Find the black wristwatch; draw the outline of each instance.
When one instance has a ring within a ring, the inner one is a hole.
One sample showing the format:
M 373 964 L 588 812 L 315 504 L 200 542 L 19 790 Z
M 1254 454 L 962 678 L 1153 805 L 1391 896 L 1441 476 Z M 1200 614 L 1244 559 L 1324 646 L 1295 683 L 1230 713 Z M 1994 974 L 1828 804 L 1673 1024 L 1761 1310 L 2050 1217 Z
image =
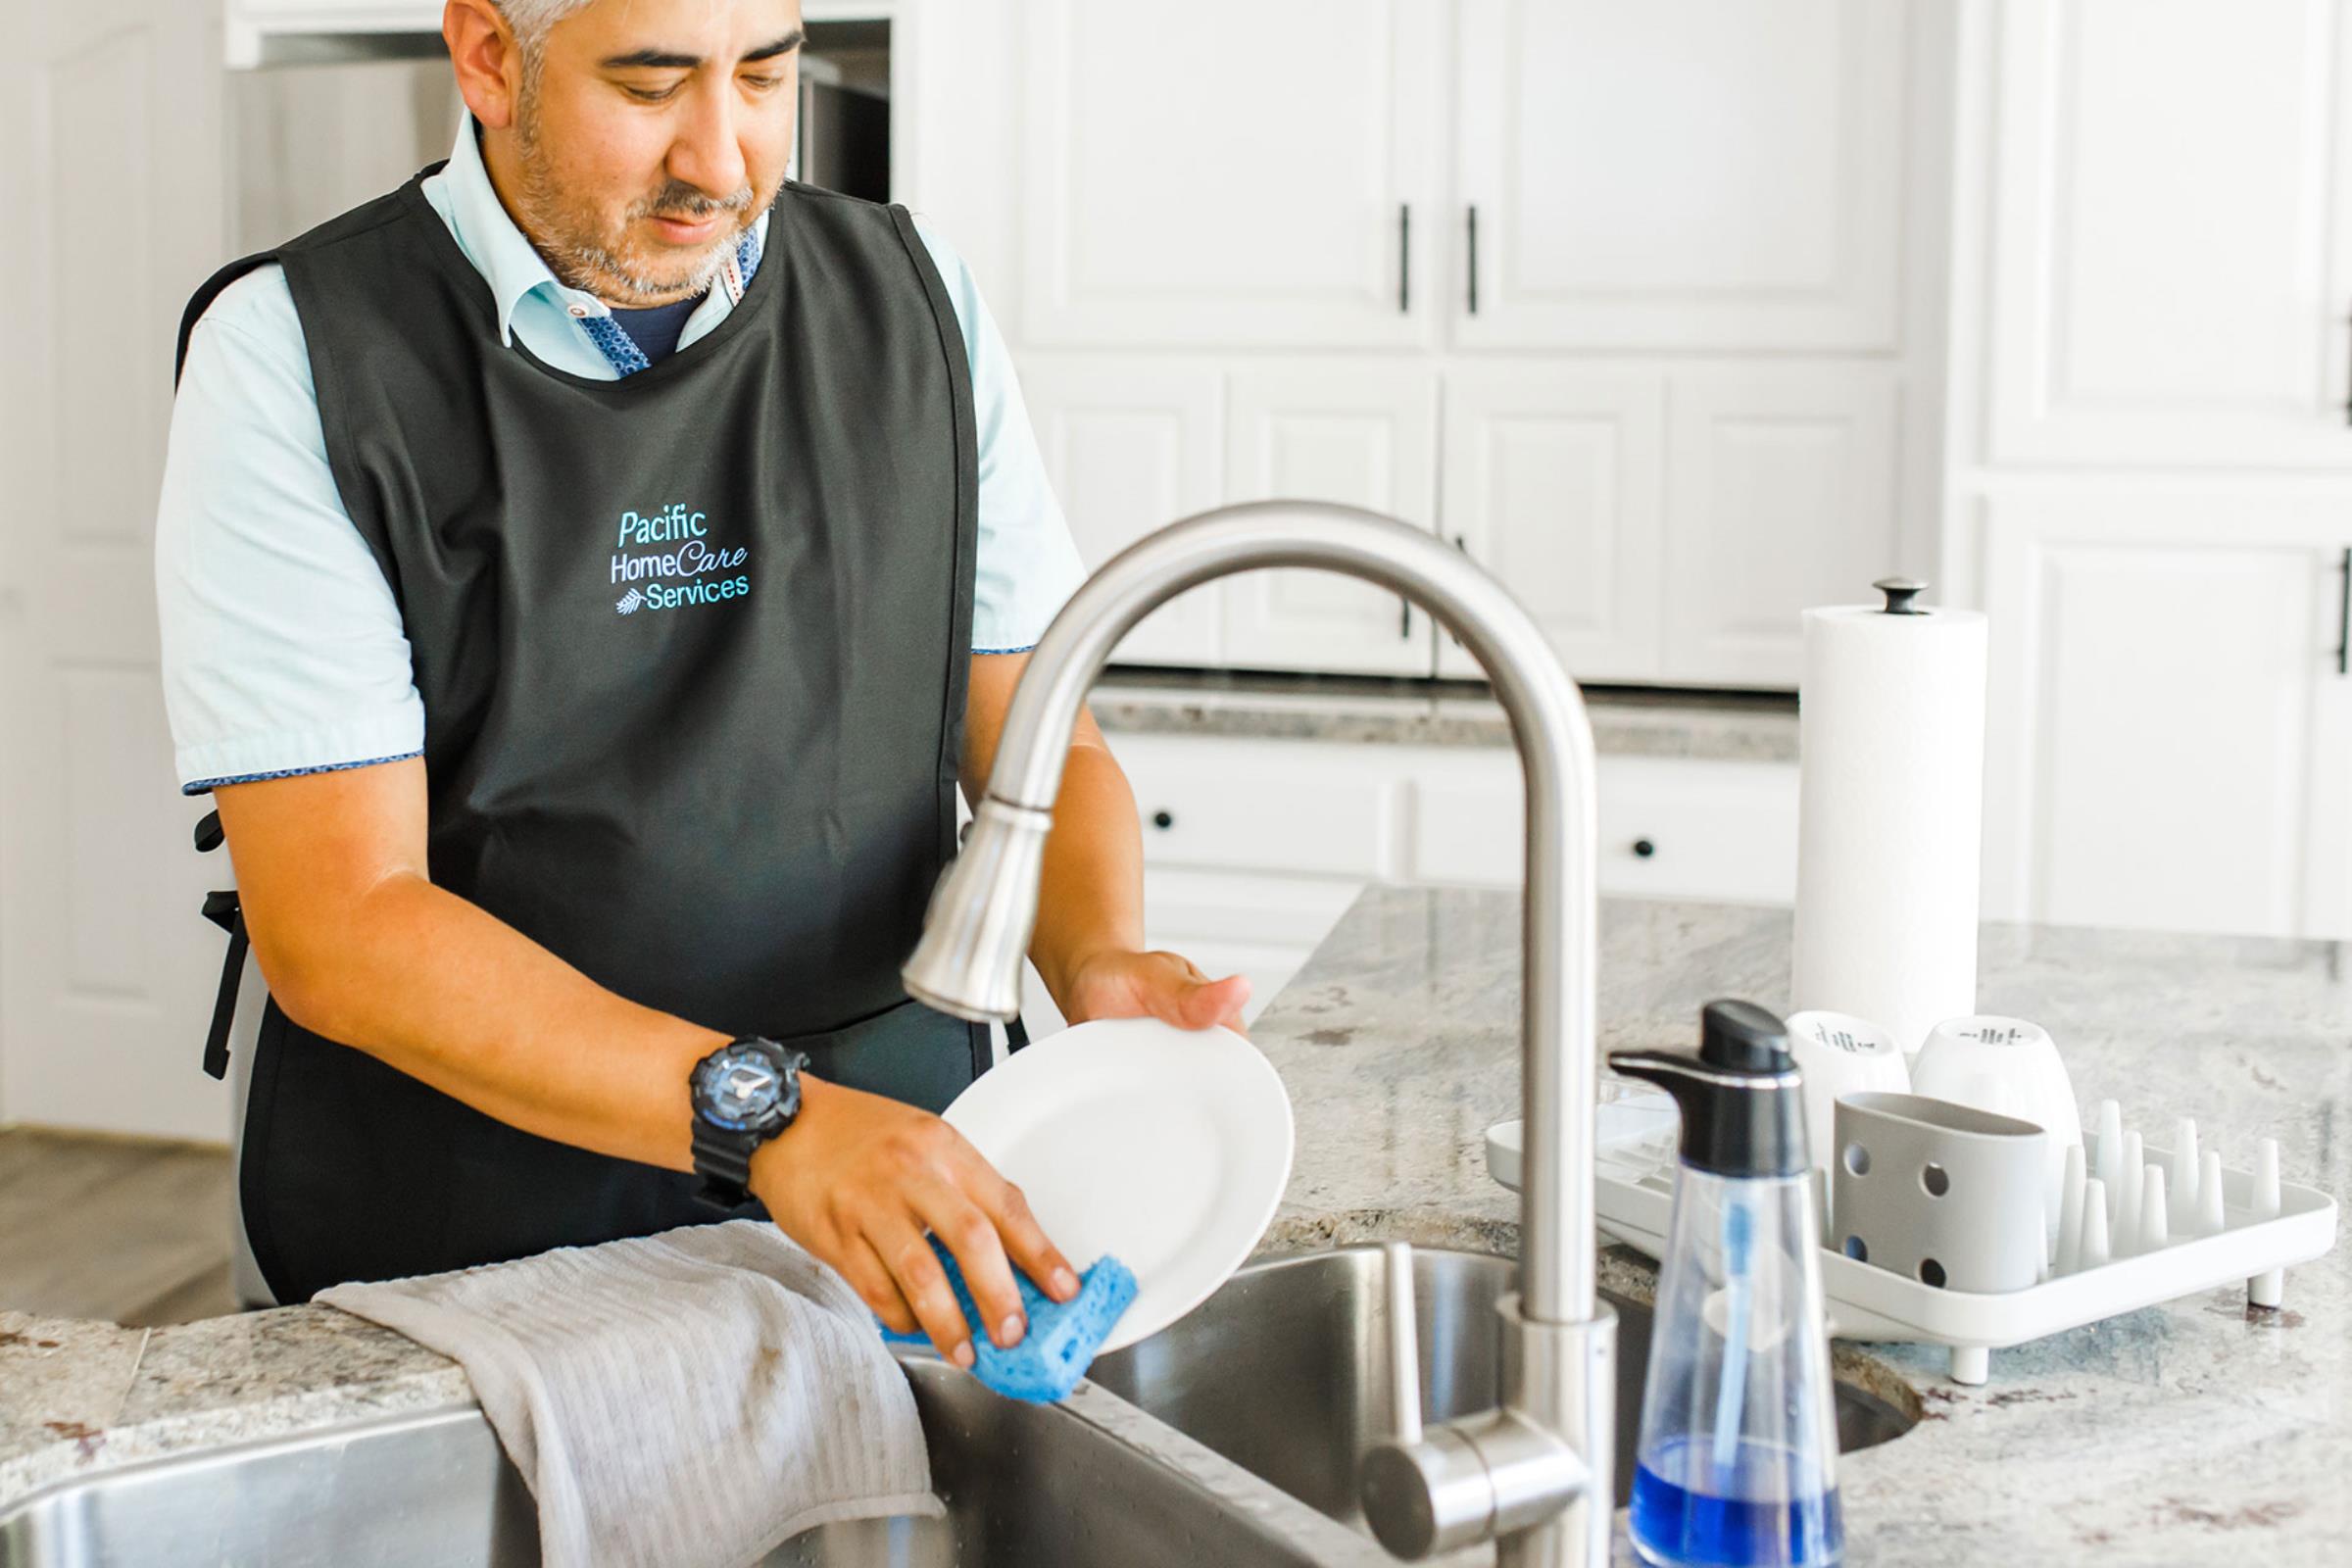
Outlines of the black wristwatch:
M 694 1117 L 692 1148 L 695 1172 L 703 1179 L 696 1197 L 720 1209 L 738 1209 L 749 1200 L 748 1185 L 754 1152 L 789 1127 L 801 1109 L 801 1073 L 808 1063 L 806 1054 L 760 1037 L 742 1037 L 698 1060 L 689 1079 Z

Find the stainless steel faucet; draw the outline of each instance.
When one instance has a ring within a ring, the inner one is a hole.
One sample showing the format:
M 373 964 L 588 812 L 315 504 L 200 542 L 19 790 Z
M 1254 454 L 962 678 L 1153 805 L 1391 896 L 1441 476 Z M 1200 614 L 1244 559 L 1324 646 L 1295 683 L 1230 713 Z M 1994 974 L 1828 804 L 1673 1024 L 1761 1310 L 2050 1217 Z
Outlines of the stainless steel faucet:
M 1511 723 L 1527 780 L 1522 1087 L 1525 1119 L 1519 1292 L 1502 1299 L 1502 1408 L 1421 1429 L 1408 1254 L 1392 1252 L 1389 1326 L 1396 1365 L 1396 1437 L 1366 1455 L 1360 1478 L 1365 1516 L 1394 1553 L 1412 1559 L 1493 1539 L 1503 1568 L 1607 1564 L 1613 1502 L 1615 1313 L 1596 1297 L 1592 1153 L 1595 1073 L 1596 857 L 1593 749 L 1584 699 L 1530 616 L 1493 576 L 1428 532 L 1362 510 L 1319 502 L 1268 502 L 1219 508 L 1138 540 L 1078 589 L 1033 652 L 1004 724 L 988 788 L 962 851 L 934 893 L 921 941 L 902 971 L 910 995 L 957 1017 L 1009 1019 L 1018 1009 L 1021 967 L 1035 924 L 1041 860 L 1070 739 L 1085 697 L 1119 640 L 1150 612 L 1184 590 L 1236 571 L 1313 566 L 1364 578 L 1425 607 L 1481 662 Z

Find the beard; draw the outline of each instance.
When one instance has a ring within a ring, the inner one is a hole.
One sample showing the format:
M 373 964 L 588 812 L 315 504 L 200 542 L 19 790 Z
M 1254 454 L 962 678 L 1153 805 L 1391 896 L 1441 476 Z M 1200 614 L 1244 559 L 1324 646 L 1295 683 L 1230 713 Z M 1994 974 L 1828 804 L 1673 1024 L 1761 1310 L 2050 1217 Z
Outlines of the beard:
M 517 109 L 515 145 L 522 177 L 518 200 L 527 235 L 562 283 L 608 300 L 652 303 L 700 295 L 710 289 L 763 207 L 749 184 L 719 197 L 674 178 L 629 206 L 616 221 L 608 220 L 593 200 L 576 199 L 562 183 L 537 126 L 535 66 L 526 61 Z M 698 250 L 682 254 L 631 244 L 630 229 L 640 220 L 659 217 L 698 220 L 722 212 L 735 214 L 737 220 Z

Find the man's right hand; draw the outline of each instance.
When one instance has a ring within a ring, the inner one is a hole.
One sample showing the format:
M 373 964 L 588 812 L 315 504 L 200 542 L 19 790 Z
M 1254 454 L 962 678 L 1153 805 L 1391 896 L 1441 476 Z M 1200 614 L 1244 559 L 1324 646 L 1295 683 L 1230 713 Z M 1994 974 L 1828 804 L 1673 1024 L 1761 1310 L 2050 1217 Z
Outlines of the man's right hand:
M 844 1276 L 880 1319 L 896 1333 L 923 1332 L 950 1360 L 968 1369 L 975 1359 L 967 1323 L 925 1234 L 936 1235 L 956 1257 L 994 1343 L 1007 1348 L 1021 1340 L 1027 1326 L 1011 1270 L 1016 1265 L 1054 1300 L 1068 1300 L 1079 1291 L 1076 1272 L 1041 1230 L 1018 1188 L 1002 1177 L 956 1131 L 935 1115 L 885 1098 L 802 1076 L 803 1107 L 789 1128 L 754 1153 L 750 1186 L 781 1230 Z

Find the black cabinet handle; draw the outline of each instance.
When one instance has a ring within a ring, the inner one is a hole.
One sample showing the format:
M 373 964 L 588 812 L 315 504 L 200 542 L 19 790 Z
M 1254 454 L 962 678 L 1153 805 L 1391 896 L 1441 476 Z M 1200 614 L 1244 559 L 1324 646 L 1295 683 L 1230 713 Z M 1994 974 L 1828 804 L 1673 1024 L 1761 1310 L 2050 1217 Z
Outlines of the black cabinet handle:
M 2339 638 L 2336 653 L 2336 670 L 2339 676 L 2352 675 L 2352 546 L 2346 546 L 2339 560 L 2340 586 L 2339 593 Z
M 1152 818 L 1152 825 L 1157 829 L 1166 830 L 1172 828 L 1174 820 L 1172 813 L 1165 809 L 1159 809 L 1154 812 Z
M 1645 837 L 1637 839 L 1631 847 L 1636 858 L 1646 859 L 1655 856 L 1656 848 L 1653 841 Z
M 1470 316 L 1478 315 L 1478 210 L 1475 204 L 1470 204 L 1467 210 L 1466 225 L 1467 229 L 1467 311 Z
M 1400 610 L 1399 634 L 1400 640 L 1409 640 L 1411 636 L 1412 622 L 1412 606 L 1410 600 L 1399 597 Z
M 1399 314 L 1410 314 L 1410 241 L 1409 237 L 1410 212 L 1409 204 L 1399 204 L 1397 220 L 1398 266 L 1398 282 L 1397 307 Z

